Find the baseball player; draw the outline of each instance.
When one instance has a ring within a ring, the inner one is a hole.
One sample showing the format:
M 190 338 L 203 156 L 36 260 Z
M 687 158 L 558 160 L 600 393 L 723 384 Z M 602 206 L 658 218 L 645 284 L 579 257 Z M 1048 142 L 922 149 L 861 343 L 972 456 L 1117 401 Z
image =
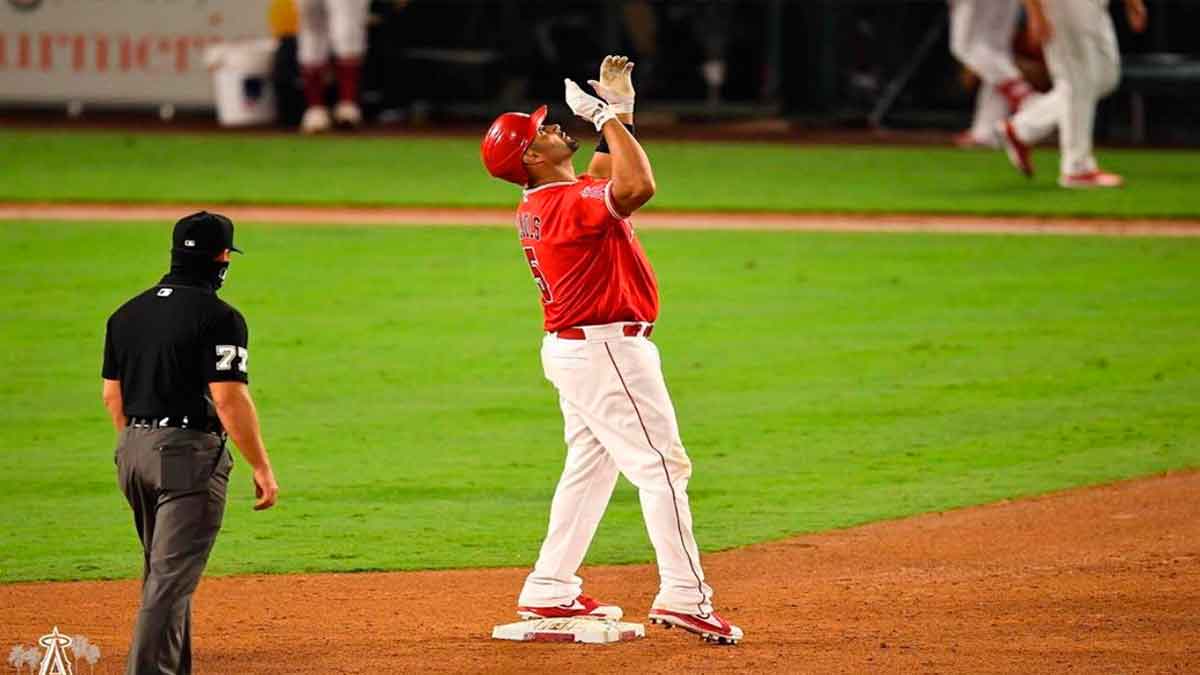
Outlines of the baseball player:
M 328 131 L 334 123 L 351 127 L 361 125 L 362 117 L 358 102 L 363 56 L 366 50 L 367 19 L 370 0 L 296 0 L 299 17 L 299 30 L 297 38 L 298 59 L 301 66 L 307 108 L 301 120 L 301 132 L 309 134 Z M 338 86 L 338 100 L 331 118 L 325 103 L 325 83 L 331 50 L 335 58 L 335 68 Z
M 576 575 L 621 473 L 638 488 L 644 518 L 657 558 L 661 586 L 648 616 L 651 622 L 684 628 L 714 642 L 736 643 L 744 633 L 712 610 L 712 589 L 706 584 L 692 527 L 687 487 L 692 465 L 680 438 L 675 412 L 662 374 L 659 352 L 649 338 L 658 314 L 657 280 L 628 218 L 655 195 L 655 182 L 650 161 L 633 134 L 634 91 L 628 58 L 610 56 L 603 60 L 599 81 L 588 82 L 601 98 L 587 94 L 571 80 L 565 80 L 566 102 L 574 114 L 592 123 L 603 136 L 585 174 L 576 176 L 571 161 L 580 144 L 556 124 L 545 124 L 545 105 L 530 114 L 507 113 L 497 118 L 481 142 L 482 160 L 491 175 L 525 187 L 515 219 L 523 253 L 540 293 L 546 334 L 540 352 L 545 375 L 558 391 L 568 449 L 564 469 L 551 506 L 548 531 L 533 571 L 528 576 L 517 603 L 522 618 L 557 617 L 621 618 L 622 608 L 597 601 L 582 593 L 581 579 Z
M 278 486 L 261 436 L 255 407 L 248 391 L 248 349 L 246 321 L 238 311 L 217 297 L 234 250 L 232 221 L 222 215 L 200 212 L 179 220 L 174 229 L 170 272 L 156 285 L 125 303 L 108 319 L 103 360 L 103 401 L 120 436 L 115 456 L 119 484 L 133 512 L 134 522 L 144 553 L 142 598 L 127 664 L 127 675 L 191 674 L 190 605 L 223 519 L 232 459 L 225 446 L 227 431 L 253 469 L 257 510 L 270 508 L 277 500 Z
M 1115 188 L 1124 184 L 1121 176 L 1100 170 L 1093 153 L 1093 128 L 1097 102 L 1117 87 L 1120 75 L 1120 56 L 1114 27 L 1108 9 L 1108 0 L 1025 0 L 1033 40 L 1042 44 L 1053 83 L 1052 91 L 1023 108 L 1017 115 L 999 124 L 997 130 L 1011 163 L 1026 176 L 1034 176 L 1030 146 L 1045 138 L 1057 128 L 1061 153 L 1059 185 L 1066 188 Z M 1143 0 L 1124 0 L 1129 24 L 1136 33 L 1146 28 L 1147 12 Z
M 977 95 L 974 120 L 971 128 L 955 139 L 960 147 L 999 147 L 994 132 L 996 124 L 1017 111 L 1034 92 L 1015 64 L 1012 44 L 1021 0 L 949 0 L 950 14 L 950 47 L 954 56 L 979 76 L 981 81 Z

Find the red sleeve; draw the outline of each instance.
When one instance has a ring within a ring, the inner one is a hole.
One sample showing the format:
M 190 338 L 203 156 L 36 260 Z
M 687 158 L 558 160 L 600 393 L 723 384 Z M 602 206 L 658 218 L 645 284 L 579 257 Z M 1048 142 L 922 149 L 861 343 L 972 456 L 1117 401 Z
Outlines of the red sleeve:
M 579 225 L 588 229 L 605 230 L 618 224 L 623 220 L 618 214 L 611 198 L 611 181 L 607 179 L 596 179 L 589 178 L 580 180 L 581 186 L 577 191 L 573 208 Z

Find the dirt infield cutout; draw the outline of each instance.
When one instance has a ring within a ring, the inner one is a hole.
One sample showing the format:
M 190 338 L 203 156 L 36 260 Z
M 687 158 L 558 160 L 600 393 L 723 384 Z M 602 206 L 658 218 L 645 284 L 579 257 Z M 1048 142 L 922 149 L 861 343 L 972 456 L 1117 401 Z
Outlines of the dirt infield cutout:
M 204 579 L 194 602 L 194 648 L 198 673 L 400 673 L 407 672 L 716 673 L 887 672 L 1000 673 L 1196 673 L 1200 665 L 1200 472 L 1192 471 L 789 539 L 706 556 L 706 567 L 720 607 L 747 631 L 746 641 L 734 648 L 706 645 L 690 634 L 647 626 L 647 639 L 611 646 L 505 643 L 489 639 L 492 625 L 514 620 L 513 607 L 525 569 L 231 577 Z M 105 653 L 95 672 L 119 673 L 137 605 L 138 581 L 23 584 L 0 585 L 0 647 L 32 641 L 55 625 L 85 635 Z M 652 565 L 585 568 L 588 591 L 624 607 L 629 621 L 643 621 L 657 582 Z M 420 546 L 420 542 L 396 541 L 395 546 Z

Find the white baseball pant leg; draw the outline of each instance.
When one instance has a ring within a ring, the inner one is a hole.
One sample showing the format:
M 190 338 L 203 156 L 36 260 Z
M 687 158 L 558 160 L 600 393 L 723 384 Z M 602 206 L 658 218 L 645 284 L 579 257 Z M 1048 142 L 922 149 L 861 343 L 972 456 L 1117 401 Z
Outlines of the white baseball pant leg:
M 331 53 L 339 59 L 359 59 L 365 54 L 367 21 L 370 0 L 296 0 L 299 20 L 298 41 L 298 60 L 304 66 L 324 66 L 328 61 Z
M 976 105 L 972 125 L 969 131 L 972 137 L 981 142 L 994 142 L 996 125 L 1009 116 L 1009 105 L 1007 99 L 993 86 L 989 86 L 985 83 L 979 87 L 976 97 Z
M 675 413 L 661 370 L 658 347 L 646 338 L 623 336 L 622 324 L 586 327 L 587 340 L 563 340 L 550 335 L 543 340 L 542 357 L 546 377 L 558 388 L 570 450 L 552 505 L 548 532 L 536 565 L 526 581 L 518 603 L 525 606 L 552 606 L 571 602 L 580 593 L 580 580 L 575 576 L 609 500 L 619 470 L 638 490 L 645 523 L 656 554 L 661 586 L 652 606 L 685 613 L 711 612 L 712 589 L 705 583 L 686 490 L 692 467 L 680 438 Z
M 521 606 L 546 607 L 569 603 L 582 592 L 582 580 L 576 573 L 583 560 L 615 487 L 620 472 L 608 452 L 588 427 L 582 415 L 577 414 L 565 399 L 560 399 L 564 422 L 564 434 L 568 450 L 563 472 L 553 498 L 548 533 L 544 540 L 534 572 L 529 575 L 519 600 Z
M 330 58 L 331 49 L 329 27 L 329 17 L 327 13 L 325 0 L 295 0 L 298 16 L 297 51 L 300 64 L 309 67 L 324 66 Z
M 1097 170 L 1097 165 L 1093 153 L 1094 122 L 1097 102 L 1116 88 L 1120 75 L 1120 59 L 1115 30 L 1107 9 L 1108 0 L 1049 0 L 1046 4 L 1047 17 L 1054 26 L 1053 38 L 1045 46 L 1046 61 L 1054 83 L 1051 92 L 1026 106 L 1013 120 L 1014 128 L 1019 138 L 1032 144 L 1042 140 L 1057 127 L 1060 133 L 1061 171 L 1065 176 Z
M 992 87 L 1007 81 L 1020 78 L 1021 74 L 1014 61 L 1012 44 L 1019 8 L 1019 0 L 950 0 L 950 45 L 953 55 L 981 77 L 984 83 Z
M 367 22 L 370 0 L 326 0 L 327 13 L 329 18 L 329 34 L 333 52 L 337 59 L 361 59 L 365 53 L 367 42 Z

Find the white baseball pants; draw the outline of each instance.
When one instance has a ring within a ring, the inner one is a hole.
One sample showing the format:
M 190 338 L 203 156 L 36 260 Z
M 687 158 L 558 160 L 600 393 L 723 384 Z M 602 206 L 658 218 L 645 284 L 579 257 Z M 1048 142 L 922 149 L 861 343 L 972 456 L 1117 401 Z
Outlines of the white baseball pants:
M 581 593 L 582 580 L 576 575 L 612 494 L 619 474 L 624 474 L 638 490 L 645 523 L 656 554 L 661 588 L 652 606 L 684 613 L 711 612 L 712 589 L 705 583 L 693 531 L 687 488 L 692 466 L 680 438 L 674 409 L 668 394 L 656 345 L 644 337 L 624 337 L 623 323 L 585 327 L 586 340 L 565 340 L 547 334 L 541 350 L 544 373 L 559 391 L 568 450 L 565 465 L 552 502 L 548 531 L 537 561 L 520 594 L 519 605 L 544 607 L 570 603 Z
M 1046 61 L 1053 80 L 1053 88 L 1048 94 L 1026 105 L 1012 121 L 1018 138 L 1028 143 L 1035 143 L 1045 138 L 1057 128 L 1060 135 L 1061 171 L 1065 176 L 1097 170 L 1097 164 L 1093 154 L 1093 130 L 1097 102 L 1116 88 L 1120 77 L 1120 58 L 1115 31 L 1108 9 L 1108 0 L 1047 0 L 1045 6 L 1047 17 L 1053 26 L 1053 37 L 1045 47 Z
M 366 50 L 367 19 L 370 0 L 296 0 L 298 13 L 299 25 L 297 40 L 298 59 L 301 64 L 307 66 L 322 66 L 328 62 L 331 51 L 339 59 L 352 59 L 361 58 Z
M 969 133 L 979 143 L 995 145 L 996 141 L 996 125 L 1009 116 L 1009 104 L 1007 100 L 996 88 L 985 84 L 979 87 L 976 97 L 975 111 Z
M 1012 45 L 1021 0 L 950 0 L 950 47 L 954 56 L 978 75 L 981 80 L 976 99 L 976 107 L 970 134 L 979 141 L 989 141 L 994 138 L 996 125 L 1009 115 L 1008 101 L 996 88 L 999 84 L 1022 76 L 1014 61 Z
M 1014 62 L 1012 44 L 1021 0 L 950 0 L 950 48 L 955 57 L 978 74 L 985 84 L 994 86 L 1010 80 L 1020 78 L 1021 74 Z

